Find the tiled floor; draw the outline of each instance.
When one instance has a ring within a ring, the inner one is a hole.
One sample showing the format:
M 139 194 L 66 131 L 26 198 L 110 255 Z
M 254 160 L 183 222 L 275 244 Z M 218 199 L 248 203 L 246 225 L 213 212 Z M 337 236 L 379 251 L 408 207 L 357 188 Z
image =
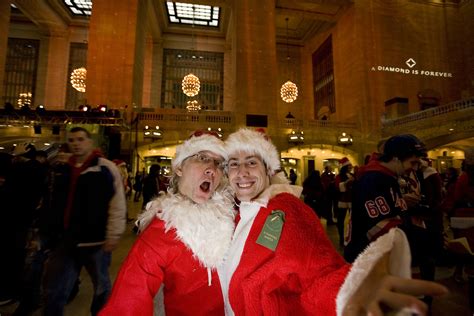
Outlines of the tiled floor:
M 467 295 L 467 283 L 456 283 L 452 277 L 453 267 L 438 267 L 436 273 L 436 280 L 450 289 L 450 293 L 440 298 L 435 298 L 433 305 L 432 316 L 439 316 L 450 315 L 455 316 L 469 316 L 474 315 L 469 311 Z M 65 316 L 85 316 L 89 315 L 89 308 L 91 299 L 92 287 L 88 274 L 83 271 L 81 278 L 80 290 L 77 296 L 71 303 L 67 305 L 65 312 Z M 114 279 L 120 267 L 120 264 L 127 254 L 129 249 L 136 238 L 132 231 L 133 224 L 129 223 L 126 231 L 119 247 L 113 254 L 113 261 L 110 269 L 110 273 L 113 279 Z M 10 316 L 18 304 L 11 304 L 11 305 L 0 307 L 0 316 Z M 326 229 L 331 240 L 337 245 L 337 231 L 335 225 L 329 225 Z M 141 202 L 134 203 L 130 200 L 129 204 L 130 216 L 134 216 L 140 210 Z M 41 315 L 41 311 L 36 311 L 35 316 Z

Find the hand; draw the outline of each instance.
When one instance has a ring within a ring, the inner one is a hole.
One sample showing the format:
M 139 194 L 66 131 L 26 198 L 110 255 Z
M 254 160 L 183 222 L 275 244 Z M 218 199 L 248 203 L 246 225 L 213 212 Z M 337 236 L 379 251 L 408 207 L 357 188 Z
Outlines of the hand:
M 114 238 L 112 239 L 108 239 L 106 240 L 104 245 L 103 246 L 103 250 L 106 252 L 111 252 L 117 248 L 119 241 L 119 239 L 118 238 Z
M 412 193 L 408 193 L 403 195 L 403 198 L 407 204 L 408 208 L 412 208 L 417 206 L 420 202 L 421 201 L 421 197 L 417 194 Z
M 382 315 L 390 310 L 402 310 L 419 315 L 426 315 L 428 309 L 425 303 L 416 298 L 424 295 L 433 296 L 438 296 L 449 292 L 445 287 L 434 282 L 420 280 L 406 279 L 394 276 L 388 274 L 388 267 L 389 253 L 387 253 L 378 263 L 363 282 L 360 287 L 350 299 L 344 309 L 343 316 L 351 316 L 366 315 L 377 316 Z

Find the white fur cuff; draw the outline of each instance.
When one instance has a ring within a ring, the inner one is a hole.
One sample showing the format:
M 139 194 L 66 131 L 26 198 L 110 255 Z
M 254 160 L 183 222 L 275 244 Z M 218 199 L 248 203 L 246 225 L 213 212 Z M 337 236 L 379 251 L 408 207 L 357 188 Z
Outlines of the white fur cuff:
M 336 300 L 337 315 L 341 315 L 348 301 L 354 294 L 375 265 L 387 252 L 391 252 L 389 264 L 389 273 L 403 278 L 411 278 L 411 256 L 408 241 L 403 231 L 396 227 L 373 242 L 358 256 L 339 291 Z

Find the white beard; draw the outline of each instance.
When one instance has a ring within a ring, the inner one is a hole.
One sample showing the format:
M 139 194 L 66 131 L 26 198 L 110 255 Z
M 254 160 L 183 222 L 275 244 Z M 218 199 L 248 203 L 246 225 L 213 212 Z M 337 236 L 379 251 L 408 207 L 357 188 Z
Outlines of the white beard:
M 221 264 L 224 259 L 230 244 L 235 227 L 234 219 L 235 215 L 233 209 L 233 200 L 222 193 L 215 192 L 211 198 L 205 203 L 201 204 L 196 204 L 190 199 L 177 194 L 167 194 L 156 199 L 147 206 L 147 210 L 139 219 L 141 232 L 147 226 L 155 216 L 164 221 L 166 232 L 172 229 L 176 229 L 177 238 L 187 246 L 193 253 L 195 258 L 206 268 L 214 269 Z

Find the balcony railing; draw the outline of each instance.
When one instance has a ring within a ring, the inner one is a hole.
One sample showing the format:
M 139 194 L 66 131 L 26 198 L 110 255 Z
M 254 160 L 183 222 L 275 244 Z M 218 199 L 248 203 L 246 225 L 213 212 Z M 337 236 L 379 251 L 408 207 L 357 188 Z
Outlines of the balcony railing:
M 446 114 L 464 111 L 470 109 L 474 109 L 474 98 L 471 99 L 463 100 L 449 103 L 444 105 L 429 109 L 410 114 L 399 118 L 393 119 L 383 119 L 382 122 L 383 127 L 392 127 L 399 126 L 414 122 L 421 121 L 431 118 L 439 117 Z

